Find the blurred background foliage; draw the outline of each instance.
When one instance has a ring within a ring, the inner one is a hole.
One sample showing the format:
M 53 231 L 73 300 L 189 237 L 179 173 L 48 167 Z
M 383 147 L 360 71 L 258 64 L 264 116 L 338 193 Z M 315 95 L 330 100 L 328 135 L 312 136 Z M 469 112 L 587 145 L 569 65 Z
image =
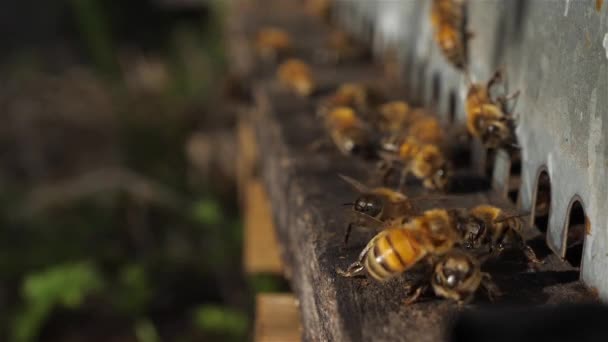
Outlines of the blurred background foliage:
M 233 169 L 234 145 L 231 136 L 235 118 L 225 103 L 226 66 L 223 38 L 224 1 L 156 1 L 148 0 L 106 1 L 102 0 L 26 1 L 0 0 L 0 40 L 4 45 L 0 59 L 0 174 L 0 341 L 137 341 L 141 342 L 221 340 L 238 341 L 250 337 L 253 296 L 254 292 L 278 290 L 282 285 L 271 277 L 244 278 L 241 265 L 241 222 L 236 201 Z

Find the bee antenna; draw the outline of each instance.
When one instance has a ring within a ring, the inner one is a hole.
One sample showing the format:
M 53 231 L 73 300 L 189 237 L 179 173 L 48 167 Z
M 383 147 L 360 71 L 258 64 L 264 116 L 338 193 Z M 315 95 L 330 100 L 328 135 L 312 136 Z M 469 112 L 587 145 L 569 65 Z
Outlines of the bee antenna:
M 344 203 L 341 205 L 346 206 L 350 206 L 355 204 L 353 203 Z
M 517 218 L 529 216 L 531 215 L 531 212 L 525 212 L 525 213 L 514 215 L 509 216 L 501 219 L 493 222 L 498 223 L 506 221 L 513 218 Z

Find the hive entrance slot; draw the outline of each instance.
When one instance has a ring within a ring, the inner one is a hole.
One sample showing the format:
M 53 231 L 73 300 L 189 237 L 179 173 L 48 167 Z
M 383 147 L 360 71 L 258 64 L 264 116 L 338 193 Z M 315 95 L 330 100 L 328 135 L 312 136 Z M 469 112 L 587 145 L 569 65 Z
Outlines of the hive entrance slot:
M 534 208 L 534 224 L 541 232 L 546 233 L 548 226 L 549 215 L 550 211 L 551 197 L 551 187 L 549 175 L 546 171 L 542 171 L 538 177 L 537 186 L 536 196 Z
M 457 101 L 457 99 L 455 91 L 451 91 L 450 90 L 448 102 L 449 100 L 448 107 L 448 122 L 450 125 L 454 124 L 456 115 Z
M 581 263 L 585 236 L 589 233 L 591 228 L 590 223 L 586 215 L 583 207 L 580 201 L 575 200 L 571 206 L 570 211 L 567 232 L 566 252 L 565 257 L 570 264 L 575 267 L 580 267 Z
M 441 78 L 440 74 L 436 72 L 433 76 L 432 83 L 432 104 L 437 111 L 440 107 L 439 103 L 441 94 Z
M 511 160 L 509 172 L 508 197 L 513 203 L 517 203 L 519 195 L 519 191 L 521 183 L 521 173 L 522 169 L 521 158 L 521 152 L 515 152 L 511 154 Z

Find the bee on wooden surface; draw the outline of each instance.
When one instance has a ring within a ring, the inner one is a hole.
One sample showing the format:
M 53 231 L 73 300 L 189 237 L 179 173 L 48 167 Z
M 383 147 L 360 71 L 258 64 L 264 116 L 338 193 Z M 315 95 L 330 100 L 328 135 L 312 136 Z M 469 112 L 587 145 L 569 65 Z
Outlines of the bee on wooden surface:
M 318 113 L 322 114 L 336 107 L 351 107 L 359 113 L 367 114 L 371 110 L 384 101 L 384 96 L 379 89 L 367 84 L 352 82 L 348 82 L 340 85 L 335 92 L 321 103 Z
M 516 146 L 514 133 L 515 125 L 515 121 L 513 116 L 507 112 L 507 101 L 518 96 L 519 91 L 505 97 L 499 97 L 495 99 L 490 95 L 491 88 L 498 82 L 502 80 L 502 73 L 498 70 L 486 85 L 476 84 L 471 84 L 467 94 L 465 106 L 467 117 L 467 129 L 471 135 L 481 140 L 481 141 L 486 148 L 496 148 L 510 146 Z
M 371 55 L 370 49 L 360 43 L 349 34 L 342 30 L 336 30 L 331 31 L 327 36 L 327 40 L 322 48 L 316 51 L 316 56 L 321 63 L 330 64 L 338 64 L 347 61 L 353 61 L 369 59 Z
M 400 217 L 406 218 L 411 216 L 413 211 L 413 207 L 409 198 L 405 195 L 401 193 L 385 187 L 370 188 L 350 177 L 342 175 L 338 175 L 345 181 L 351 185 L 359 194 L 354 202 L 344 204 L 351 206 L 353 211 L 356 215 L 355 221 L 348 224 L 344 239 L 344 245 L 348 242 L 349 235 L 354 225 L 360 225 L 378 227 L 388 220 Z
M 455 222 L 447 210 L 440 209 L 426 210 L 422 215 L 409 220 L 401 219 L 391 220 L 385 225 L 385 229 L 372 238 L 360 254 L 357 261 L 350 265 L 346 271 L 338 269 L 338 274 L 347 277 L 353 277 L 365 271 L 373 278 L 382 282 L 390 279 L 410 269 L 427 257 L 445 254 L 459 241 L 459 236 L 454 227 Z
M 385 182 L 393 169 L 395 164 L 403 164 L 400 180 L 398 188 L 403 189 L 407 175 L 411 173 L 417 178 L 421 180 L 425 188 L 433 190 L 444 190 L 448 185 L 451 174 L 451 167 L 443 152 L 438 145 L 420 142 L 416 137 L 408 136 L 407 138 L 398 140 L 394 142 L 383 143 L 383 148 L 393 152 L 382 152 L 381 156 L 388 164 L 384 177 Z
M 315 82 L 311 68 L 308 64 L 298 59 L 289 59 L 280 65 L 277 72 L 277 78 L 282 85 L 296 93 L 298 95 L 304 97 L 311 95 L 315 88 Z
M 468 210 L 460 216 L 457 224 L 457 228 L 462 237 L 462 246 L 468 249 L 481 250 L 487 250 L 490 256 L 496 255 L 500 254 L 503 250 L 511 248 L 518 248 L 522 250 L 528 261 L 534 264 L 543 263 L 537 257 L 531 246 L 527 245 L 522 235 L 524 223 L 521 219 L 521 215 L 511 215 L 500 208 L 489 205 L 479 205 Z
M 438 145 L 443 143 L 445 136 L 445 132 L 436 116 L 429 115 L 417 114 L 416 119 L 412 121 L 407 130 L 407 136 L 413 137 L 418 141 L 422 143 Z
M 489 299 L 493 300 L 495 296 L 500 295 L 500 291 L 491 280 L 491 276 L 487 273 L 481 271 L 479 260 L 472 255 L 459 249 L 454 249 L 447 253 L 435 264 L 431 284 L 435 294 L 440 297 L 451 299 L 461 304 L 467 303 L 471 301 L 480 286 L 486 289 Z
M 404 101 L 390 101 L 379 106 L 377 124 L 380 131 L 391 134 L 401 133 L 407 127 L 415 120 L 420 112 L 412 108 Z
M 331 19 L 331 15 L 333 8 L 333 0 L 307 0 L 305 6 L 306 11 L 311 15 L 321 19 L 322 20 L 327 23 L 329 23 Z
M 289 33 L 279 28 L 273 27 L 265 27 L 258 31 L 255 42 L 255 47 L 259 56 L 267 60 L 277 60 L 280 56 L 284 55 L 292 49 L 292 42 Z
M 378 144 L 373 131 L 357 114 L 351 107 L 336 107 L 323 116 L 325 128 L 333 142 L 341 153 L 345 155 L 357 155 L 366 158 L 375 158 L 378 148 Z
M 448 61 L 458 69 L 465 70 L 467 66 L 468 53 L 467 48 L 468 39 L 472 36 L 466 30 L 466 25 L 465 10 L 466 0 L 433 0 L 431 6 L 431 23 L 434 29 L 434 38 L 440 49 Z

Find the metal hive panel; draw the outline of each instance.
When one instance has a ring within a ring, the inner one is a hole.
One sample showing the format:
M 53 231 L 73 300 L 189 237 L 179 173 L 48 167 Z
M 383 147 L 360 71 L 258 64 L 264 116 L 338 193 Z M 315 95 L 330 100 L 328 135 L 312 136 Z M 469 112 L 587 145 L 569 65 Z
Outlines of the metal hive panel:
M 579 199 L 591 224 L 591 231 L 586 237 L 582 263 L 582 278 L 589 285 L 597 288 L 601 297 L 608 300 L 608 194 L 606 137 L 608 132 L 608 86 L 608 4 L 598 12 L 595 8 L 595 1 L 579 1 L 469 0 L 468 5 L 468 28 L 476 35 L 470 42 L 470 75 L 472 80 L 484 82 L 501 64 L 505 67 L 509 90 L 519 89 L 521 93 L 515 111 L 520 119 L 516 133 L 522 148 L 522 179 L 520 191 L 520 204 L 523 211 L 532 210 L 539 171 L 544 168 L 548 171 L 551 181 L 552 199 L 547 237 L 548 245 L 561 256 L 565 253 L 566 236 L 570 207 L 574 200 Z M 447 116 L 449 93 L 457 94 L 456 120 L 461 122 L 464 118 L 463 101 L 466 90 L 465 78 L 446 63 L 432 40 L 428 15 L 430 0 L 387 0 L 383 1 L 339 1 L 340 6 L 349 8 L 339 20 L 352 31 L 363 36 L 373 31 L 373 45 L 379 54 L 389 47 L 397 48 L 406 72 L 405 79 L 409 86 L 419 92 L 416 96 L 428 104 L 432 103 L 433 82 L 439 80 L 441 87 L 437 101 L 440 115 Z M 505 174 L 503 165 L 497 165 L 496 175 Z M 395 20 L 397 14 L 403 20 Z

